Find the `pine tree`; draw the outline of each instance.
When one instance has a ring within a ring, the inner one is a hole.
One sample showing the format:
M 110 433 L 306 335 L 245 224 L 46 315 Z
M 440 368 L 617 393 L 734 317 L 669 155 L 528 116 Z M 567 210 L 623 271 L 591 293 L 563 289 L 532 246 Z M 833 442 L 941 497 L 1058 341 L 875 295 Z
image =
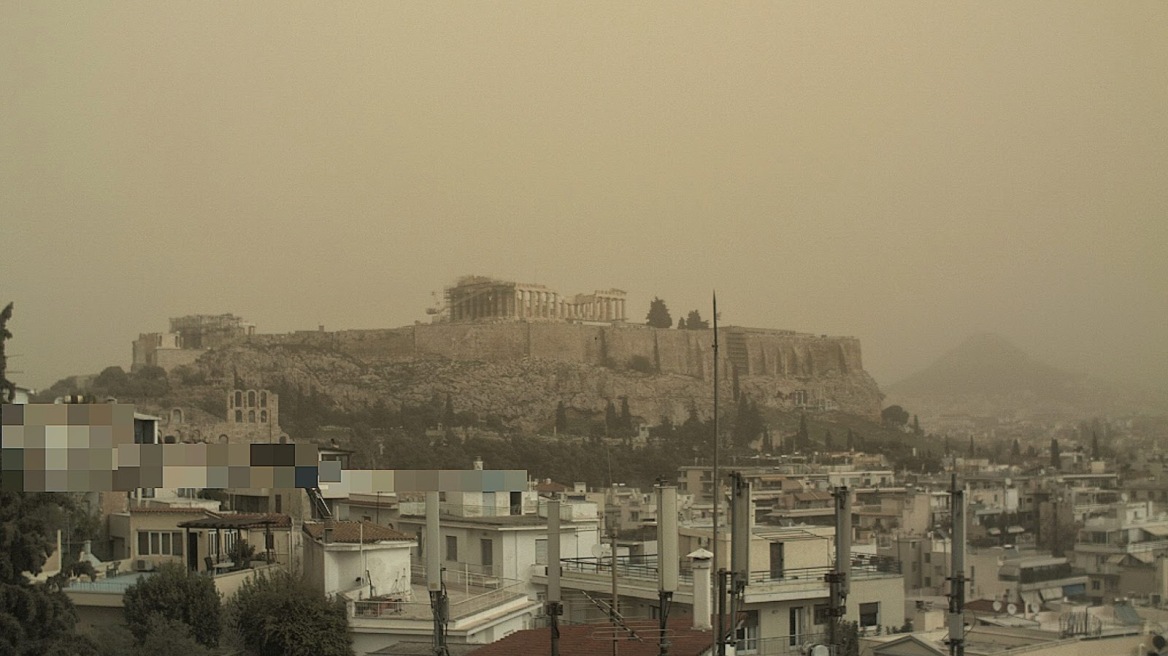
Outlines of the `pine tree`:
M 618 416 L 614 403 L 610 400 L 608 400 L 605 412 L 605 420 L 604 433 L 606 437 L 610 437 L 613 431 L 617 429 L 619 425 Z
M 621 406 L 620 415 L 618 420 L 619 426 L 622 432 L 627 435 L 631 435 L 633 430 L 632 419 L 627 396 L 621 396 Z
M 443 417 L 443 424 L 447 427 L 451 427 L 455 425 L 456 419 L 455 413 L 453 408 L 451 395 L 448 393 L 446 396 Z
M 969 440 L 968 453 L 968 457 L 972 459 L 976 454 L 976 448 L 974 442 L 973 436 L 970 436 Z
M 564 403 L 561 399 L 558 403 L 555 414 L 555 429 L 557 434 L 563 434 L 567 432 L 567 417 L 566 408 Z
M 1099 443 L 1098 432 L 1094 431 L 1092 433 L 1092 460 L 1100 460 L 1100 450 Z
M 797 452 L 805 450 L 810 447 L 810 440 L 806 417 L 806 414 L 801 414 L 799 427 L 794 442 L 794 448 Z
M 647 325 L 657 328 L 670 328 L 673 324 L 671 316 L 665 303 L 662 299 L 655 297 L 651 302 L 649 311 L 647 315 Z
M 918 416 L 914 414 L 913 417 L 913 431 L 915 435 L 920 436 L 923 434 L 920 424 Z
M 1059 444 L 1057 438 L 1052 438 L 1050 449 L 1050 466 L 1056 470 L 1060 469 L 1060 453 Z

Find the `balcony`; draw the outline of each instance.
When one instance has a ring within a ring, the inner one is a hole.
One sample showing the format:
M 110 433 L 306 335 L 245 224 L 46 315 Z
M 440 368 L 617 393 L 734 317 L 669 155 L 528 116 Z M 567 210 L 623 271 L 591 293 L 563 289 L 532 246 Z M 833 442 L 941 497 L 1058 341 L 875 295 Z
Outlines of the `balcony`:
M 487 611 L 493 611 L 504 608 L 521 608 L 533 603 L 527 597 L 526 586 L 523 582 L 458 571 L 449 571 L 444 574 L 444 582 L 446 587 L 450 622 L 455 629 L 459 623 L 475 625 L 477 616 Z M 352 621 L 359 623 L 394 621 L 431 622 L 433 617 L 424 571 L 420 568 L 412 568 L 410 590 L 399 594 L 388 594 L 369 599 L 349 600 L 348 605 L 348 614 Z

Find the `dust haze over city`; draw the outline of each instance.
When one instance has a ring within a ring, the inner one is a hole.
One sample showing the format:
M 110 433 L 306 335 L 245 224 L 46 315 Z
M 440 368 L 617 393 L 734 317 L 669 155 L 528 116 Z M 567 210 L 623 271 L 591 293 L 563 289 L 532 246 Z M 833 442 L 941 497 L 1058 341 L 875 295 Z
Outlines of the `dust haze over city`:
M 1168 296 L 1168 5 L 1164 1 L 984 3 L 256 2 L 0 2 L 0 438 L 0 653 L 88 656 L 316 654 L 320 656 L 590 654 L 606 638 L 622 656 L 775 656 L 975 654 L 1168 654 Z
M 563 290 L 617 287 L 627 290 L 629 318 L 641 321 L 656 295 L 677 315 L 698 307 L 708 316 L 711 290 L 718 289 L 724 323 L 856 336 L 864 341 L 865 366 L 883 386 L 912 374 L 975 333 L 999 333 L 1036 358 L 1068 370 L 1163 389 L 1168 372 L 1168 351 L 1160 343 L 1168 313 L 1168 15 L 1162 2 L 1047 6 L 994 3 L 966 6 L 758 3 L 729 7 L 610 3 L 563 6 L 462 4 L 314 6 L 9 3 L 2 10 L 4 107 L 0 121 L 0 211 L 6 218 L 5 297 L 15 302 L 13 366 L 32 387 L 129 361 L 128 341 L 182 314 L 235 312 L 267 332 L 400 326 L 423 319 L 432 294 L 465 273 L 541 283 Z

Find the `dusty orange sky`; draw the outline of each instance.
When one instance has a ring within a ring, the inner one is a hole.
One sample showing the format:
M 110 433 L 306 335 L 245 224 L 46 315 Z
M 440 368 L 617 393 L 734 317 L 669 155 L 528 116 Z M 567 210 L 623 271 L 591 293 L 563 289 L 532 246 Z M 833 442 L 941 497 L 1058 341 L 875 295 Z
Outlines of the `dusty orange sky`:
M 868 369 L 885 385 L 912 372 L 975 332 L 998 331 L 1040 359 L 1078 371 L 1168 388 L 1168 6 L 1162 2 L 818 3 L 297 3 L 9 2 L 0 6 L 0 301 L 15 301 L 12 378 L 30 387 L 130 360 L 130 342 L 141 332 L 165 330 L 168 316 L 234 311 L 268 331 L 396 326 L 424 319 L 431 293 L 467 272 L 548 284 L 567 294 L 617 286 L 630 292 L 629 313 L 641 319 L 656 294 L 678 315 L 708 303 L 715 287 L 726 323 L 859 336 Z

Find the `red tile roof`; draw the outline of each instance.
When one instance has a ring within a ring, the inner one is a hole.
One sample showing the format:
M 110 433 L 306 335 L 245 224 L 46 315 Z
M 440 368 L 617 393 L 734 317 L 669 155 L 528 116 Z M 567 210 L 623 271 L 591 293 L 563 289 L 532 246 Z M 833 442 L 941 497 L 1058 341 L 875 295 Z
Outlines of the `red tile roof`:
M 621 635 L 618 652 L 623 656 L 657 656 L 659 652 L 659 632 L 656 622 L 642 621 L 630 623 L 641 639 L 628 639 L 625 633 L 608 624 L 560 625 L 559 652 L 561 656 L 611 656 L 613 636 Z M 470 652 L 470 656 L 509 656 L 550 653 L 550 629 L 532 629 L 515 632 L 500 640 Z M 674 656 L 701 656 L 711 652 L 713 645 L 713 631 L 697 631 L 692 628 L 692 619 L 688 617 L 677 617 L 668 622 L 669 655 Z
M 331 543 L 350 543 L 357 544 L 362 542 L 362 537 L 365 544 L 387 541 L 410 541 L 414 538 L 391 528 L 365 521 L 360 522 L 352 521 L 333 521 L 332 528 Z M 321 522 L 304 522 L 303 531 L 315 540 L 323 540 L 325 524 Z

